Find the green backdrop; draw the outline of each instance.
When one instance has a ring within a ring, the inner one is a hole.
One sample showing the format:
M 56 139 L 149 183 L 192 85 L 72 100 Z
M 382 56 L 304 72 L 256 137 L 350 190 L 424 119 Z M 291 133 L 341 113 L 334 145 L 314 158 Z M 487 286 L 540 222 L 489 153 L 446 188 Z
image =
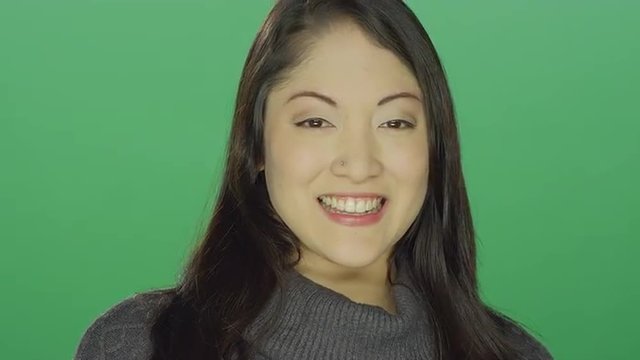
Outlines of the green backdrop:
M 1 0 L 0 5 L 0 269 L 2 276 L 0 303 L 0 359 L 70 359 L 85 329 L 100 313 L 133 293 L 173 284 L 189 250 L 201 235 L 220 179 L 224 151 L 240 71 L 252 39 L 272 4 L 271 0 L 218 1 L 212 0 Z M 459 119 L 465 174 L 478 233 L 481 295 L 493 306 L 523 322 L 560 359 L 637 359 L 639 284 L 638 258 L 640 124 L 637 107 L 640 88 L 639 1 L 433 1 L 407 1 L 423 21 L 441 55 L 450 80 Z

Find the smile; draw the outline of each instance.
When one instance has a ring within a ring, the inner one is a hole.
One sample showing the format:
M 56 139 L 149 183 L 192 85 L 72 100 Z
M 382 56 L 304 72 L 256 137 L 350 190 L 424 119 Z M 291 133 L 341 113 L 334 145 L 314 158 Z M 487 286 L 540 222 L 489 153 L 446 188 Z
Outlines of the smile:
M 379 212 L 387 199 L 380 197 L 360 198 L 346 197 L 339 197 L 322 195 L 317 199 L 323 207 L 328 211 L 340 214 L 363 215 Z
M 327 197 L 322 196 L 316 199 L 323 212 L 331 221 L 342 225 L 351 226 L 363 226 L 376 224 L 382 219 L 388 206 L 388 202 L 386 198 L 373 199 L 358 199 L 357 203 L 355 198 L 337 199 L 331 199 L 330 203 Z M 335 207 L 333 200 L 336 200 Z

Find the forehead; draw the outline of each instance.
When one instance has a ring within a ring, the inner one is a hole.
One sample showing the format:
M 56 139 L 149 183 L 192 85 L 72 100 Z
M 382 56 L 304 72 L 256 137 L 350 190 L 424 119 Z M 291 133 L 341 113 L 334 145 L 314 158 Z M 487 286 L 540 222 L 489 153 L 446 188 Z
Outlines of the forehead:
M 272 95 L 275 101 L 282 100 L 293 93 L 308 90 L 317 91 L 330 94 L 344 101 L 377 101 L 390 93 L 404 91 L 420 94 L 420 88 L 412 72 L 393 52 L 378 45 L 358 26 L 349 22 L 345 22 L 333 26 L 327 31 L 315 38 L 307 50 L 305 60 L 288 74 L 286 80 L 281 86 L 274 90 Z

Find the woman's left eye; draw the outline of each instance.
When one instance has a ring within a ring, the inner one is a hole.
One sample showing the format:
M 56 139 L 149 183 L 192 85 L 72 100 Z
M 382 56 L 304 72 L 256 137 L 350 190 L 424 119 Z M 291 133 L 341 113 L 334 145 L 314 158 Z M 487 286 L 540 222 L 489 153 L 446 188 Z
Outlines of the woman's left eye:
M 414 124 L 408 121 L 399 119 L 393 119 L 395 120 L 390 120 L 384 123 L 389 125 L 384 127 L 387 127 L 397 129 L 410 128 L 414 128 L 415 126 Z M 403 128 L 402 125 L 406 125 Z

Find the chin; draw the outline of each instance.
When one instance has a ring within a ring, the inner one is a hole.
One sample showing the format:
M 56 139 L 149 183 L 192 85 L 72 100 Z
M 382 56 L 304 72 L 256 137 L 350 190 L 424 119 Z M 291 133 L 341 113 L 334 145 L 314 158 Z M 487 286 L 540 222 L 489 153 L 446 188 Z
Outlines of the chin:
M 381 261 L 381 257 L 385 256 L 384 252 L 377 249 L 366 249 L 368 250 L 361 249 L 346 251 L 344 249 L 336 251 L 328 251 L 324 253 L 325 257 L 334 264 L 348 268 L 356 269 L 368 267 L 377 262 Z

